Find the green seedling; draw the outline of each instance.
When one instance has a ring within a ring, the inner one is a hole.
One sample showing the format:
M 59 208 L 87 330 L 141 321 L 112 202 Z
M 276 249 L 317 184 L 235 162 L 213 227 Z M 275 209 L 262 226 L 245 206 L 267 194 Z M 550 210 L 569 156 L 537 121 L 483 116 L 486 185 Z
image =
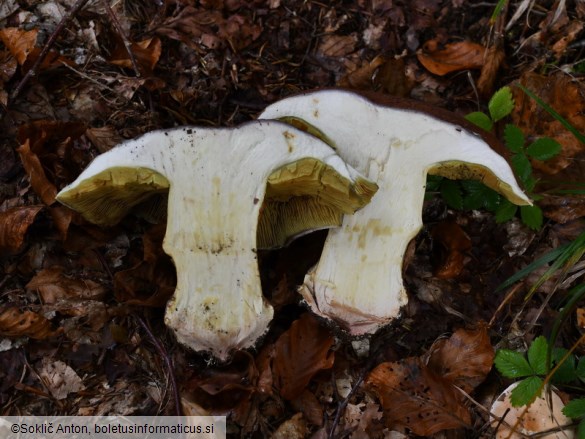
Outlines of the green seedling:
M 557 385 L 566 384 L 576 381 L 585 381 L 585 356 L 577 362 L 576 357 L 564 348 L 555 348 L 549 349 L 549 344 L 545 336 L 539 336 L 531 344 L 526 354 L 506 349 L 501 349 L 497 351 L 494 361 L 496 368 L 503 376 L 513 379 L 522 378 L 522 380 L 512 392 L 511 401 L 513 406 L 518 407 L 529 404 L 534 401 L 541 391 L 545 383 L 545 378 L 552 369 L 556 369 L 550 378 L 550 382 Z M 547 357 L 550 351 L 550 359 Z
M 454 181 L 439 177 L 429 177 L 427 184 L 427 192 L 439 192 L 449 207 L 458 210 L 465 210 L 484 209 L 494 213 L 497 222 L 502 223 L 511 220 L 520 208 L 520 217 L 523 223 L 534 230 L 538 230 L 542 227 L 543 219 L 542 210 L 537 206 L 523 206 L 519 208 L 501 197 L 498 193 L 476 181 Z M 532 165 L 530 160 L 548 160 L 560 152 L 561 146 L 555 140 L 545 137 L 538 139 L 531 143 L 527 144 L 524 134 L 518 127 L 512 124 L 507 124 L 504 130 L 504 142 L 512 155 L 511 160 L 514 171 L 533 201 L 542 198 L 533 192 L 537 181 L 532 174 Z M 514 107 L 514 100 L 510 87 L 503 87 L 494 94 L 488 104 L 488 114 L 478 111 L 468 114 L 465 118 L 486 131 L 492 131 L 495 123 L 510 115 Z

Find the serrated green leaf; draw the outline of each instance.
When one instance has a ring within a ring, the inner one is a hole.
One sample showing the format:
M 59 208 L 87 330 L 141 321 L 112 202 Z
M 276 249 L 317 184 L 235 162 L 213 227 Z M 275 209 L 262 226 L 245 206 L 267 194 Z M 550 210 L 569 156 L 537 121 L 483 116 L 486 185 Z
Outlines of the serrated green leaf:
M 576 364 L 576 360 L 574 355 L 569 355 L 566 360 L 562 363 L 551 378 L 554 384 L 565 384 L 573 381 L 577 379 Z M 561 359 L 567 354 L 568 350 L 563 348 L 554 348 L 552 352 L 552 356 L 553 366 L 556 366 Z
M 561 145 L 555 140 L 547 137 L 543 137 L 538 139 L 528 146 L 527 150 L 527 154 L 531 157 L 535 159 L 543 161 L 548 160 L 559 154 L 561 150 Z
M 519 153 L 512 156 L 511 160 L 513 168 L 518 177 L 523 183 L 528 180 L 532 173 L 532 167 L 530 162 L 527 156 L 523 153 Z
M 453 180 L 445 179 L 441 182 L 440 189 L 441 195 L 449 207 L 459 210 L 463 209 L 463 199 L 461 187 L 458 182 Z
M 509 115 L 512 111 L 514 107 L 514 102 L 512 94 L 510 88 L 506 86 L 496 91 L 488 103 L 488 107 L 491 118 L 494 123 Z
M 527 179 L 522 182 L 524 186 L 525 191 L 526 191 L 531 194 L 530 195 L 532 198 L 534 195 L 534 200 L 537 200 L 541 198 L 543 198 L 538 195 L 530 193 L 533 191 L 537 181 L 531 174 Z
M 493 123 L 487 114 L 477 111 L 479 112 L 472 112 L 465 116 L 465 119 L 486 131 L 491 131 L 493 127 Z
M 512 406 L 517 407 L 523 406 L 528 404 L 534 401 L 539 395 L 539 391 L 543 382 L 541 378 L 536 376 L 532 376 L 523 380 L 512 390 L 510 399 Z
M 504 376 L 508 378 L 517 378 L 529 376 L 534 374 L 534 371 L 529 364 L 525 357 L 521 354 L 515 351 L 504 349 L 502 349 L 497 351 L 496 355 L 494 359 L 494 364 L 498 371 Z
M 515 215 L 518 207 L 507 200 L 502 198 L 502 201 L 495 213 L 496 222 L 501 223 L 511 220 Z
M 544 336 L 539 336 L 532 342 L 529 348 L 527 353 L 528 359 L 529 364 L 536 374 L 543 375 L 547 374 L 546 356 L 547 358 L 548 342 Z
M 504 140 L 506 145 L 511 152 L 517 153 L 521 152 L 523 149 L 525 141 L 524 135 L 520 128 L 515 125 L 511 124 L 506 124 L 504 131 Z
M 542 228 L 543 220 L 543 215 L 542 211 L 538 206 L 534 205 L 535 206 L 521 206 L 520 210 L 522 222 L 530 228 L 534 230 L 539 230 Z
M 565 406 L 562 410 L 563 414 L 568 417 L 572 419 L 585 417 L 585 398 L 579 398 L 581 399 L 576 399 L 569 402 Z

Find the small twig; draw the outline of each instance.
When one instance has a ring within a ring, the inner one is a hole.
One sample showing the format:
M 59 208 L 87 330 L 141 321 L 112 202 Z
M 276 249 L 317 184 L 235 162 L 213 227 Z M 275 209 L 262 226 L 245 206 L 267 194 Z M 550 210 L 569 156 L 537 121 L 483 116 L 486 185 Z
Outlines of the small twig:
M 38 69 L 54 44 L 58 36 L 63 29 L 66 23 L 73 17 L 84 7 L 88 0 L 77 0 L 75 4 L 72 8 L 61 20 L 51 35 L 31 68 L 26 73 L 22 79 L 17 85 L 11 95 L 11 100 L 14 100 L 21 92 L 32 77 L 36 75 Z
M 137 62 L 131 48 L 131 43 L 126 36 L 117 17 L 114 12 L 111 8 L 107 0 L 101 0 L 109 16 L 111 21 L 119 35 L 122 40 L 136 75 L 137 78 L 141 76 Z
M 335 417 L 328 435 L 328 439 L 333 439 L 335 431 L 340 421 L 342 415 L 346 408 L 348 404 L 350 399 L 355 393 L 364 380 L 367 372 L 367 368 L 364 368 L 360 374 L 357 381 L 352 387 L 349 393 L 344 400 L 339 403 L 335 413 Z
M 168 378 L 171 384 L 173 392 L 174 402 L 175 406 L 176 416 L 182 416 L 182 411 L 179 397 L 179 393 L 175 375 L 174 372 L 172 361 L 163 345 L 154 335 L 148 326 L 142 318 L 135 314 L 136 319 L 146 332 L 147 334 L 154 344 L 156 349 L 161 357 L 163 358 L 166 366 L 168 370 Z

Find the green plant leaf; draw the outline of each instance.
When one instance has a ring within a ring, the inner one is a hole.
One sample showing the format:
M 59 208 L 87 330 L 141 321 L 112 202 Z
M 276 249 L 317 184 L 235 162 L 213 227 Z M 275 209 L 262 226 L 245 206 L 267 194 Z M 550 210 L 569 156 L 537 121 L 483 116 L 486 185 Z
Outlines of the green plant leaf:
M 556 384 L 565 384 L 574 381 L 577 377 L 575 356 L 570 354 L 562 364 L 561 364 L 552 377 L 552 381 Z M 553 366 L 556 366 L 566 354 L 567 354 L 568 350 L 563 348 L 553 348 L 552 354 Z
M 521 206 L 520 208 L 521 218 L 524 224 L 530 228 L 534 230 L 540 230 L 542 226 L 543 222 L 543 215 L 542 211 L 538 206 L 534 205 L 535 206 Z
M 445 179 L 441 182 L 440 189 L 441 195 L 449 207 L 459 210 L 463 209 L 463 198 L 460 184 L 456 181 L 447 179 Z
M 510 88 L 506 86 L 507 87 L 503 87 L 494 93 L 488 104 L 489 113 L 493 122 L 496 122 L 509 115 L 512 111 L 514 107 L 514 102 L 512 94 Z
M 528 404 L 534 401 L 539 395 L 539 391 L 544 381 L 539 377 L 535 376 L 531 376 L 523 380 L 512 390 L 510 399 L 512 406 L 517 407 L 523 406 Z
M 562 410 L 563 414 L 568 417 L 572 419 L 585 417 L 585 398 L 581 398 L 579 399 L 575 399 L 571 401 L 567 404 L 565 406 Z
M 523 132 L 516 125 L 510 124 L 506 124 L 504 131 L 504 141 L 509 150 L 515 153 L 519 153 L 523 150 L 525 139 Z
M 523 183 L 528 180 L 532 173 L 532 167 L 530 162 L 527 156 L 522 152 L 512 156 L 511 160 L 513 168 L 516 173 L 518 177 Z
M 579 379 L 585 382 L 585 356 L 582 356 L 579 360 L 578 364 L 576 368 L 576 374 Z
M 503 198 L 501 202 L 495 213 L 495 218 L 497 223 L 503 223 L 512 219 L 515 215 L 517 211 L 518 207 L 507 200 Z
M 472 112 L 465 116 L 465 119 L 486 131 L 491 131 L 493 127 L 493 122 L 487 114 L 477 111 L 479 112 Z
M 585 439 L 585 419 L 582 419 L 578 425 L 577 431 L 577 435 L 578 439 Z
M 547 137 L 543 137 L 538 139 L 530 145 L 528 147 L 526 153 L 531 157 L 535 159 L 543 161 L 548 160 L 559 154 L 561 150 L 561 145 L 555 140 Z
M 508 378 L 519 378 L 534 375 L 534 371 L 529 364 L 524 355 L 512 350 L 502 349 L 497 351 L 494 361 L 494 364 L 498 371 L 504 376 Z
M 528 362 L 531 367 L 536 374 L 543 375 L 547 374 L 546 355 L 547 357 L 548 342 L 544 336 L 539 336 L 532 342 L 527 352 Z

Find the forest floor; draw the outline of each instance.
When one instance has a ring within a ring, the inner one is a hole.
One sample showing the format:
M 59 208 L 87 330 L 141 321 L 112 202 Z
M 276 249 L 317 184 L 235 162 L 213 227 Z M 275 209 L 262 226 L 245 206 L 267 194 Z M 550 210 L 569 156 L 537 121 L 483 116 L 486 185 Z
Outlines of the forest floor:
M 459 0 L 367 0 L 345 1 L 249 0 L 77 0 L 1 0 L 0 15 L 0 415 L 128 415 L 227 414 L 229 435 L 235 437 L 392 438 L 418 436 L 457 438 L 493 436 L 495 425 L 489 415 L 490 404 L 511 381 L 492 367 L 496 349 L 525 352 L 535 338 L 557 333 L 555 347 L 571 349 L 575 363 L 585 352 L 580 340 L 585 327 L 580 301 L 567 313 L 562 313 L 571 292 L 583 284 L 584 265 L 579 252 L 565 269 L 554 270 L 537 289 L 530 291 L 552 261 L 505 288 L 497 289 L 504 281 L 543 256 L 579 239 L 585 229 L 585 146 L 558 121 L 515 86 L 522 83 L 553 108 L 579 132 L 585 133 L 585 32 L 585 3 L 578 1 L 511 1 L 495 16 L 496 2 L 467 2 Z M 560 142 L 561 154 L 545 162 L 533 161 L 538 203 L 544 214 L 542 225 L 528 227 L 519 216 L 501 223 L 488 208 L 454 208 L 446 190 L 429 191 L 423 212 L 424 228 L 412 242 L 404 264 L 404 281 L 410 299 L 398 320 L 369 338 L 353 340 L 335 326 L 313 316 L 301 302 L 297 289 L 308 269 L 319 259 L 326 231 L 305 235 L 284 249 L 262 252 L 259 259 L 265 297 L 276 311 L 269 332 L 253 350 L 238 352 L 224 365 L 181 346 L 164 323 L 164 306 L 174 291 L 176 276 L 172 260 L 161 250 L 166 223 L 154 224 L 132 213 L 115 227 L 97 228 L 54 200 L 58 191 L 75 179 L 93 158 L 123 141 L 156 129 L 187 125 L 229 127 L 254 119 L 269 104 L 294 93 L 324 87 L 341 87 L 411 98 L 464 115 L 486 108 L 491 95 L 504 85 L 511 88 L 516 104 L 510 116 L 495 125 L 494 132 L 501 140 L 506 122 L 519 126 L 528 142 L 545 135 Z M 565 402 L 585 394 L 585 385 L 578 380 L 558 389 Z

